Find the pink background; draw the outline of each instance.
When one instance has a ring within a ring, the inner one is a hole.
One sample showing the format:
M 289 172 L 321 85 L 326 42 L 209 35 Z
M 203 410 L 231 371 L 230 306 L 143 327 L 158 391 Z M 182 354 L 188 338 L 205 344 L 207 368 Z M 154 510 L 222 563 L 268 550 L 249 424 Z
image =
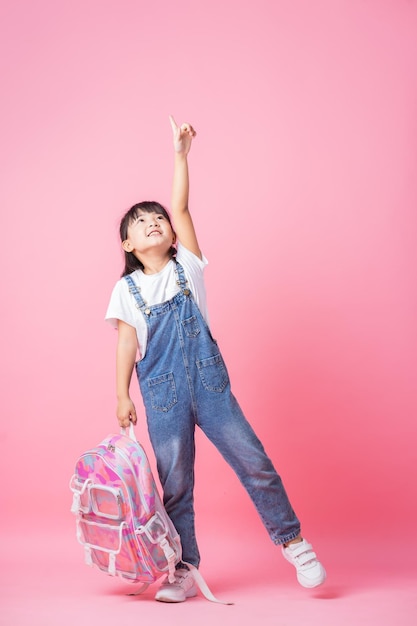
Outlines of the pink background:
M 4 0 L 0 6 L 2 83 L 1 118 L 2 414 L 1 433 L 2 519 L 4 529 L 52 527 L 66 530 L 75 551 L 68 484 L 77 455 L 115 429 L 114 356 L 116 335 L 103 320 L 110 292 L 123 267 L 116 229 L 121 215 L 135 201 L 153 198 L 169 205 L 172 164 L 171 133 L 167 114 L 194 124 L 198 133 L 191 155 L 191 204 L 202 247 L 211 264 L 206 273 L 213 331 L 221 346 L 231 374 L 233 389 L 284 479 L 307 536 L 331 556 L 329 540 L 354 545 L 357 538 L 381 541 L 382 547 L 405 539 L 416 525 L 415 468 L 416 414 L 416 205 L 417 3 L 410 0 L 214 0 L 199 2 Z M 266 550 L 268 538 L 236 478 L 208 442 L 198 434 L 197 519 L 205 559 L 220 559 L 217 545 L 235 529 Z M 136 380 L 132 392 L 143 417 Z M 143 420 L 137 435 L 148 445 Z M 415 548 L 398 559 L 414 559 Z

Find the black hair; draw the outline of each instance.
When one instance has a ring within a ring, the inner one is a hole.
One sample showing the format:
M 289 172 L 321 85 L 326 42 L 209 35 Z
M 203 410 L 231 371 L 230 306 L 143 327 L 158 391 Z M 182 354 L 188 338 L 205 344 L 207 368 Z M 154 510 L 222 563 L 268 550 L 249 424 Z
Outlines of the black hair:
M 170 216 L 168 212 L 160 203 L 153 201 L 143 201 L 132 206 L 121 219 L 119 231 L 122 244 L 128 237 L 128 228 L 137 218 L 141 212 L 148 213 L 155 213 L 163 216 L 169 223 L 174 234 L 175 235 Z M 144 270 L 144 267 L 140 260 L 131 252 L 124 251 L 125 266 L 121 276 L 123 277 L 138 269 Z M 176 255 L 177 251 L 175 247 L 171 245 L 170 252 L 172 258 Z

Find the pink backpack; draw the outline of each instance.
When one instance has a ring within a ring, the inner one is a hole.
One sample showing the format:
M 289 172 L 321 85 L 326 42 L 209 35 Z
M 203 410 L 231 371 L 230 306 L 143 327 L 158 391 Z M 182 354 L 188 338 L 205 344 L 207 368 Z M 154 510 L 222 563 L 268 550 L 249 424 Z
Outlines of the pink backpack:
M 84 548 L 85 562 L 113 576 L 117 575 L 130 581 L 142 583 L 139 594 L 164 574 L 168 575 L 170 582 L 174 580 L 175 567 L 181 560 L 182 553 L 180 539 L 162 504 L 145 451 L 137 441 L 131 424 L 128 437 L 124 429 L 118 434 L 109 435 L 96 447 L 82 454 L 76 462 L 75 472 L 70 481 L 70 488 L 73 493 L 72 513 L 76 514 L 76 535 L 79 542 Z M 219 602 L 210 591 L 198 570 L 187 563 L 200 589 L 208 600 Z

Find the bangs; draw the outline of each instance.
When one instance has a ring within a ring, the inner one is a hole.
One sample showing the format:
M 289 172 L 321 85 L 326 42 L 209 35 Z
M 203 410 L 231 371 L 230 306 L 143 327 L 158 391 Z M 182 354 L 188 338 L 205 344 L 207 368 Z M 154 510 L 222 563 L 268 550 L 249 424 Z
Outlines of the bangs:
M 143 202 L 133 206 L 126 215 L 129 227 L 134 221 L 136 221 L 141 214 L 146 213 L 153 213 L 161 215 L 167 219 L 171 225 L 171 220 L 169 215 L 166 209 L 160 204 L 156 202 Z

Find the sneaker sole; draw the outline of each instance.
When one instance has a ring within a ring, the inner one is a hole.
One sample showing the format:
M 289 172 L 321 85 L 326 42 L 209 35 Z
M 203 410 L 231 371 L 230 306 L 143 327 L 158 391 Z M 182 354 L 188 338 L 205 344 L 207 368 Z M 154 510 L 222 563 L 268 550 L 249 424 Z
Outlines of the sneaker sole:
M 326 581 L 327 575 L 323 567 L 322 573 L 322 577 L 320 580 L 316 581 L 311 581 L 307 578 L 304 578 L 302 574 L 297 574 L 297 579 L 300 585 L 306 588 L 310 589 L 318 587 L 324 583 Z

